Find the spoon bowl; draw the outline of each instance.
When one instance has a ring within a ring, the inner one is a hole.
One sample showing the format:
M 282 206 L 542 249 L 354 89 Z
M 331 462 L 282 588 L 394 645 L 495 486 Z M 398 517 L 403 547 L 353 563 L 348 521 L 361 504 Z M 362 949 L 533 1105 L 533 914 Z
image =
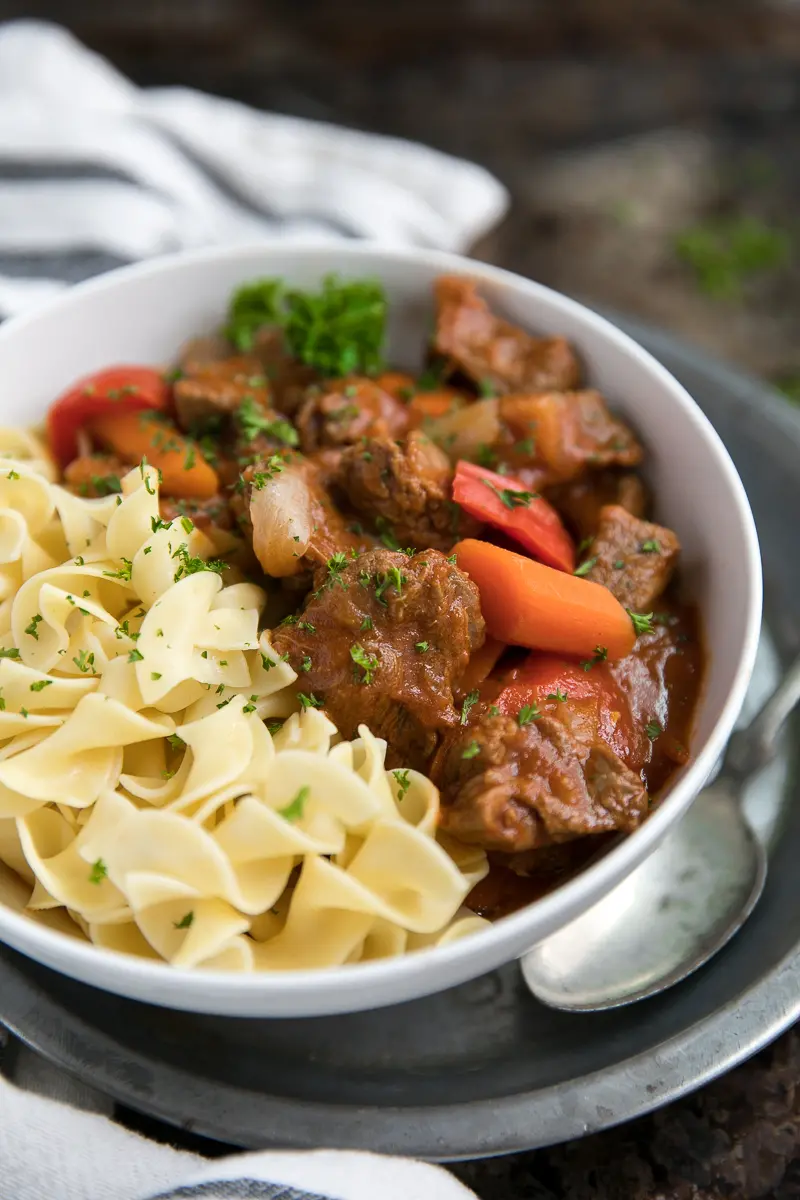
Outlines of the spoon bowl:
M 682 822 L 670 833 L 656 852 L 597 906 L 531 950 L 522 960 L 522 971 L 529 989 L 547 1006 L 579 1012 L 618 1007 L 646 997 L 675 984 L 715 955 L 744 923 L 760 897 L 767 876 L 765 850 L 736 806 L 732 785 L 722 779 L 705 790 Z

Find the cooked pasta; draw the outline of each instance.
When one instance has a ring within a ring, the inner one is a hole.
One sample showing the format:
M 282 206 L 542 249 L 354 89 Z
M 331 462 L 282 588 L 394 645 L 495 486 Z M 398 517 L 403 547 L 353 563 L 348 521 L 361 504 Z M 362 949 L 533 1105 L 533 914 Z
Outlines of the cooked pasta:
M 323 710 L 299 705 L 295 672 L 273 649 L 262 623 L 267 596 L 235 570 L 214 562 L 215 544 L 186 518 L 160 519 L 158 472 L 144 463 L 121 479 L 122 493 L 87 500 L 58 485 L 47 453 L 32 434 L 0 430 L 0 860 L 32 888 L 27 908 L 33 918 L 61 909 L 98 947 L 165 960 L 175 966 L 263 970 L 322 967 L 394 955 L 461 937 L 486 923 L 463 907 L 469 891 L 487 872 L 485 853 L 437 835 L 439 792 L 419 772 L 385 770 L 386 744 L 361 725 L 358 739 L 343 742 Z

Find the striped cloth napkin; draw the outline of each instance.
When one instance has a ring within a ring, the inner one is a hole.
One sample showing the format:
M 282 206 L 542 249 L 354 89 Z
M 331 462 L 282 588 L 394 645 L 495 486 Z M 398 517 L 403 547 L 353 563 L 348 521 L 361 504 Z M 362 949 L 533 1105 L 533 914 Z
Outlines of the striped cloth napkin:
M 503 186 L 483 168 L 414 143 L 370 135 L 315 122 L 260 112 L 238 103 L 184 88 L 139 89 L 60 27 L 33 20 L 0 24 L 0 318 L 38 304 L 73 282 L 119 264 L 183 248 L 261 240 L 326 240 L 345 237 L 367 238 L 385 243 L 464 251 L 503 217 L 509 199 Z

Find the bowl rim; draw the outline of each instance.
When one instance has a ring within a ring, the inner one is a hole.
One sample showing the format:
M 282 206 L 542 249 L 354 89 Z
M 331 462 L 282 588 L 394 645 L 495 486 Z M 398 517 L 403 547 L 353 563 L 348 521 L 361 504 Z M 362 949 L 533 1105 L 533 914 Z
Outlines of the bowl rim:
M 714 458 L 733 504 L 741 534 L 747 585 L 746 628 L 732 685 L 704 747 L 651 816 L 637 830 L 618 841 L 606 854 L 550 893 L 467 938 L 392 958 L 337 966 L 271 973 L 183 968 L 94 945 L 40 923 L 0 902 L 0 939 L 44 963 L 69 959 L 54 969 L 83 978 L 96 974 L 99 964 L 104 980 L 93 983 L 129 995 L 143 992 L 149 979 L 154 991 L 165 986 L 166 998 L 147 996 L 154 1003 L 175 1003 L 200 1012 L 192 1003 L 181 1003 L 176 994 L 179 987 L 203 993 L 202 1011 L 214 1012 L 232 990 L 246 1002 L 268 997 L 283 1001 L 324 991 L 325 1001 L 312 1009 L 319 1014 L 354 1011 L 372 1004 L 346 995 L 361 991 L 368 998 L 370 985 L 381 985 L 381 991 L 403 982 L 395 997 L 375 1003 L 392 1003 L 444 989 L 515 958 L 521 934 L 529 924 L 545 924 L 563 908 L 578 909 L 588 893 L 605 894 L 642 861 L 691 804 L 719 758 L 741 709 L 755 662 L 761 624 L 762 598 L 761 558 L 753 515 L 741 480 L 718 433 L 682 384 L 651 354 L 609 320 L 586 305 L 547 286 L 498 266 L 448 252 L 416 247 L 387 247 L 375 242 L 258 242 L 182 251 L 119 267 L 77 284 L 44 303 L 0 324 L 0 346 L 43 318 L 61 313 L 86 296 L 111 292 L 128 282 L 221 262 L 262 260 L 271 253 L 299 260 L 328 256 L 340 260 L 329 271 L 347 271 L 346 261 L 378 260 L 416 264 L 443 274 L 463 275 L 545 302 L 554 315 L 567 314 L 590 326 L 608 343 L 646 369 L 690 421 Z M 467 966 L 477 947 L 493 951 L 476 970 Z M 438 982 L 431 988 L 424 980 L 435 960 Z M 380 276 L 380 265 L 375 261 L 370 272 Z M 138 984 L 129 992 L 126 981 Z

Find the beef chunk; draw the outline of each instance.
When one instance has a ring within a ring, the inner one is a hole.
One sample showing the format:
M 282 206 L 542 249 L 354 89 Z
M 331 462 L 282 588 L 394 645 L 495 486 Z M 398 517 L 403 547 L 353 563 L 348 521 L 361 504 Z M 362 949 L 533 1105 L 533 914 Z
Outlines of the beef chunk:
M 181 363 L 182 375 L 174 385 L 173 392 L 178 420 L 183 430 L 192 431 L 209 424 L 219 423 L 238 409 L 245 397 L 250 396 L 258 406 L 266 407 L 268 396 L 267 380 L 259 359 L 253 355 L 225 355 L 225 343 L 217 339 L 199 339 L 185 348 Z
M 509 440 L 518 445 L 527 441 L 532 447 L 529 465 L 541 469 L 543 481 L 549 483 L 566 482 L 583 474 L 589 468 L 636 466 L 642 460 L 642 448 L 629 428 L 610 413 L 603 397 L 597 391 L 589 389 L 580 391 L 546 392 L 536 395 L 516 395 L 503 397 L 500 402 L 500 419 L 509 432 Z
M 177 499 L 167 496 L 159 495 L 159 510 L 162 520 L 171 521 L 178 517 L 188 517 L 198 529 L 208 532 L 213 529 L 231 531 L 235 525 L 234 518 L 226 498 L 219 494 L 208 499 Z
M 300 436 L 300 443 L 304 452 L 311 453 L 325 447 L 342 447 L 354 444 L 366 437 L 399 437 L 406 431 L 408 424 L 408 412 L 406 406 L 369 378 L 353 377 L 309 389 L 295 417 Z
M 453 363 L 474 382 L 490 384 L 497 392 L 535 391 L 573 388 L 578 384 L 580 375 L 578 362 L 568 342 L 563 337 L 535 337 L 510 323 L 494 316 L 485 302 L 477 295 L 475 282 L 461 277 L 441 277 L 435 284 L 437 315 L 434 349 Z
M 115 456 L 104 454 L 93 454 L 82 456 L 72 461 L 64 470 L 64 485 L 71 491 L 83 497 L 92 498 L 102 497 L 121 490 L 121 479 L 127 474 L 131 467 Z
M 643 481 L 634 473 L 610 469 L 593 472 L 584 477 L 566 484 L 555 485 L 546 490 L 546 498 L 557 510 L 579 541 L 595 537 L 599 526 L 601 509 L 608 505 L 619 505 L 638 518 L 645 517 L 648 505 L 648 494 Z
M 634 830 L 647 813 L 648 799 L 643 782 L 603 742 L 597 742 L 588 750 L 574 741 L 561 723 L 546 716 L 521 727 L 514 718 L 484 713 L 472 724 L 447 734 L 436 757 L 432 773 L 442 792 L 441 828 L 462 841 L 509 854 L 525 853 L 587 835 Z
M 283 330 L 279 327 L 264 327 L 256 335 L 252 353 L 259 361 L 262 373 L 266 375 L 275 408 L 293 417 L 304 398 L 308 387 L 320 380 L 319 372 L 293 357 L 287 349 Z
M 357 512 L 377 524 L 386 537 L 394 536 L 402 547 L 430 547 L 448 551 L 460 537 L 475 536 L 481 527 L 451 501 L 452 469 L 448 457 L 424 435 L 414 430 L 402 446 L 389 438 L 372 438 L 346 450 L 342 456 L 336 482 Z
M 459 724 L 452 694 L 472 652 L 484 642 L 484 626 L 477 589 L 463 572 L 436 551 L 428 550 L 411 556 L 376 548 L 352 559 L 343 554 L 330 562 L 317 578 L 317 585 L 299 618 L 277 628 L 272 639 L 278 654 L 288 654 L 292 666 L 299 672 L 302 690 L 323 700 L 326 711 L 344 738 L 353 738 L 362 722 L 388 742 L 387 764 L 424 770 L 435 748 L 439 731 Z
M 637 518 L 619 505 L 610 505 L 601 509 L 597 534 L 588 552 L 588 558 L 593 564 L 586 577 L 607 587 L 625 607 L 635 611 L 647 612 L 666 588 L 675 569 L 680 549 L 678 538 L 669 529 Z

